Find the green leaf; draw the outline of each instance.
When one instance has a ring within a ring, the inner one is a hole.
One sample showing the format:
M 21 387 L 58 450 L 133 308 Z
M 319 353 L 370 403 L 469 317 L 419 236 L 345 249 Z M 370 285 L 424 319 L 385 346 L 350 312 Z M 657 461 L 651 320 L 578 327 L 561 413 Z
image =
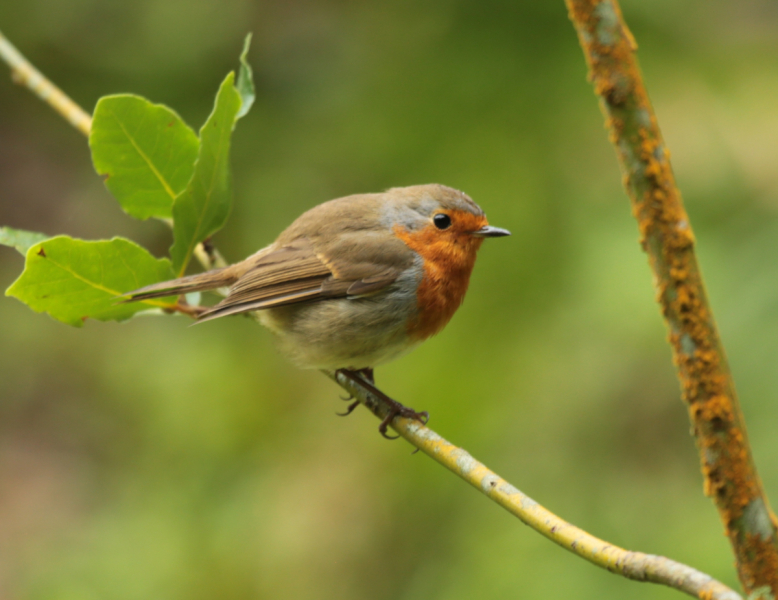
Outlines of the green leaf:
M 193 177 L 182 194 L 176 198 L 173 207 L 174 231 L 174 242 L 171 248 L 171 256 L 176 273 L 184 274 L 196 245 L 212 235 L 224 225 L 230 213 L 232 200 L 232 191 L 229 162 L 230 139 L 241 103 L 241 96 L 233 85 L 234 75 L 231 71 L 225 79 L 218 92 L 213 110 L 200 132 L 200 147 Z
M 192 176 L 199 145 L 197 135 L 170 109 L 134 95 L 117 95 L 100 98 L 96 106 L 89 140 L 94 167 L 99 174 L 107 176 L 105 184 L 129 215 L 141 219 L 152 217 L 171 219 L 173 201 L 185 188 Z
M 81 326 L 87 317 L 103 321 L 127 319 L 137 312 L 152 307 L 172 306 L 175 298 L 164 298 L 135 303 L 122 304 L 117 296 L 132 290 L 171 278 L 173 274 L 168 259 L 156 259 L 144 249 L 131 241 L 121 238 L 99 241 L 85 241 L 64 236 L 58 236 L 33 245 L 27 252 L 25 270 L 6 292 L 6 295 L 15 297 L 37 312 L 46 312 L 55 319 L 74 326 Z
M 24 256 L 29 248 L 37 243 L 49 238 L 50 236 L 41 233 L 15 229 L 8 227 L 0 227 L 0 244 L 14 248 Z
M 241 118 L 248 113 L 255 100 L 255 89 L 253 79 L 253 71 L 247 59 L 252 37 L 252 33 L 248 33 L 244 41 L 244 47 L 240 57 L 240 65 L 236 85 L 236 87 L 241 97 L 241 106 L 236 117 L 236 120 Z

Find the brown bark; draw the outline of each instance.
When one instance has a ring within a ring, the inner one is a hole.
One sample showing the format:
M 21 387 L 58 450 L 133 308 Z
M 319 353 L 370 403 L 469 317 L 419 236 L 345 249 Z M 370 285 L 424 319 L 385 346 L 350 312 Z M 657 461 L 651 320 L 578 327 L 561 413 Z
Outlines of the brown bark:
M 665 318 L 684 400 L 687 404 L 701 459 L 705 493 L 714 500 L 735 554 L 738 574 L 746 592 L 757 597 L 768 591 L 774 596 L 778 593 L 778 540 L 772 516 L 751 456 L 744 423 L 725 355 L 707 299 L 694 251 L 695 239 L 674 178 L 669 159 L 635 56 L 636 44 L 623 19 L 617 0 L 566 0 L 570 16 L 576 28 L 590 71 L 589 75 L 598 96 L 622 170 L 624 184 L 632 202 L 633 213 L 638 222 L 642 244 L 654 273 L 658 300 Z

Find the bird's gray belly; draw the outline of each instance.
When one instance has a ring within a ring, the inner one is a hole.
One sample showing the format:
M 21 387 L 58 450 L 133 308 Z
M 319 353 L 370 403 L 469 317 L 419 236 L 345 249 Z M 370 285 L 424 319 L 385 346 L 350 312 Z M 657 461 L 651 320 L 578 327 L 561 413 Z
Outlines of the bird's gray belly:
M 417 316 L 416 285 L 409 285 L 402 278 L 378 293 L 366 297 L 329 299 L 257 311 L 260 322 L 274 332 L 279 341 L 281 350 L 295 363 L 304 368 L 335 369 L 342 368 L 363 369 L 387 362 L 411 350 L 417 344 L 408 339 L 408 326 Z

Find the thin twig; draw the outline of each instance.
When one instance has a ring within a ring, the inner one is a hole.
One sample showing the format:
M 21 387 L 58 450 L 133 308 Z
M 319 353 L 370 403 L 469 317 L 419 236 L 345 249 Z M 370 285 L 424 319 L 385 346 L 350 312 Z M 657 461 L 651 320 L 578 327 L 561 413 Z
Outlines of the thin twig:
M 48 104 L 71 124 L 85 135 L 89 135 L 92 121 L 91 116 L 82 109 L 63 92 L 36 69 L 0 32 L 0 58 L 10 66 L 14 82 L 26 87 L 42 100 Z
M 629 551 L 608 543 L 559 518 L 479 462 L 464 450 L 455 446 L 418 421 L 396 416 L 390 425 L 397 433 L 417 448 L 466 481 L 536 531 L 566 549 L 596 565 L 631 579 L 663 584 L 698 598 L 709 600 L 742 600 L 740 595 L 711 577 L 690 567 L 664 557 Z M 383 401 L 339 372 L 323 371 L 381 420 L 389 413 L 389 407 Z
M 228 264 L 216 247 L 213 244 L 210 238 L 208 238 L 197 245 L 193 253 L 206 270 L 217 268 L 223 268 L 229 265 Z
M 645 88 L 635 54 L 636 44 L 623 19 L 617 0 L 566 0 L 571 19 L 575 26 L 590 69 L 590 78 L 597 93 L 624 176 L 624 181 L 656 281 L 657 298 L 667 323 L 684 399 L 687 403 L 701 459 L 706 494 L 713 497 L 734 551 L 739 577 L 747 593 L 758 597 L 769 589 L 774 597 L 778 592 L 778 539 L 773 518 L 752 458 L 744 423 L 726 358 L 707 298 L 694 250 L 694 236 L 678 190 L 658 124 Z

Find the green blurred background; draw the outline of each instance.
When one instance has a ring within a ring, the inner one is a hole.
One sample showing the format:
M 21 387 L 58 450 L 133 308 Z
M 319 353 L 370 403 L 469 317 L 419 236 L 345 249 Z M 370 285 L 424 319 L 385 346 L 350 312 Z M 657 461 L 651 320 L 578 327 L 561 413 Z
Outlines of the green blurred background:
M 647 264 L 579 48 L 561 0 L 362 3 L 355 1 L 144 0 L 128 3 L 87 0 L 32 0 L 0 3 L 0 28 L 39 68 L 89 110 L 104 93 L 134 92 L 171 106 L 198 129 L 226 72 L 236 66 L 244 34 L 252 30 L 257 104 L 236 130 L 233 157 L 236 198 L 233 216 L 214 241 L 229 259 L 238 260 L 264 245 L 306 208 L 336 196 L 436 181 L 465 190 L 513 237 L 484 243 L 465 303 L 446 330 L 409 356 L 376 371 L 385 392 L 433 415 L 430 425 L 556 513 L 615 544 L 684 561 L 736 586 L 731 554 L 714 506 L 702 493 L 702 482 Z M 536 534 L 404 442 L 387 442 L 377 434 L 377 421 L 363 409 L 341 420 L 341 390 L 317 372 L 300 372 L 275 353 L 268 333 L 244 318 L 227 319 L 190 329 L 185 319 L 149 317 L 72 329 L 5 297 L 0 302 L 0 599 L 250 599 L 676 598 L 676 591 L 617 578 L 574 557 Z M 778 6 L 771 0 L 623 0 L 624 14 L 639 42 L 644 72 L 698 239 L 700 259 L 743 404 L 756 459 L 769 494 L 778 502 L 778 77 Z M 4 74 L 0 79 L 0 224 L 91 239 L 125 235 L 164 256 L 171 234 L 161 223 L 134 221 L 123 214 L 92 170 L 86 139 Z M 22 270 L 22 258 L 0 247 L 0 284 L 6 288 Z

